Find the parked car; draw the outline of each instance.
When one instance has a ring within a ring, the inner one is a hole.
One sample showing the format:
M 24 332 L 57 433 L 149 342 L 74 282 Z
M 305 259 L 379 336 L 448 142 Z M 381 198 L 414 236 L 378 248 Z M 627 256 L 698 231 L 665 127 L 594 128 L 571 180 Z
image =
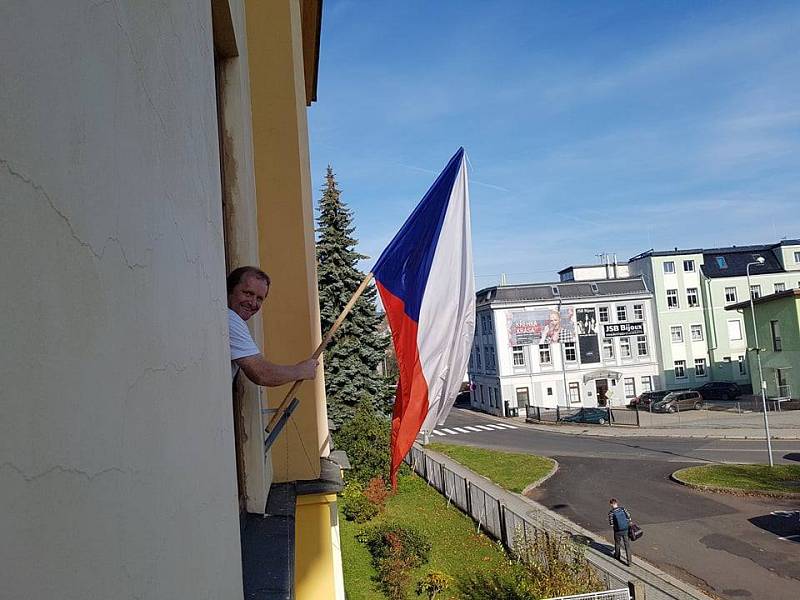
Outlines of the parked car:
M 670 392 L 660 400 L 652 404 L 652 410 L 655 412 L 664 412 L 673 413 L 680 410 L 699 409 L 703 407 L 703 397 L 698 391 L 692 390 Z
M 598 424 L 602 425 L 608 422 L 609 416 L 609 410 L 605 408 L 580 408 L 577 413 L 566 417 L 562 417 L 560 420 L 564 422 Z
M 632 408 L 636 408 L 642 410 L 648 410 L 652 402 L 660 401 L 671 392 L 667 390 L 656 390 L 652 391 L 644 392 L 638 396 L 632 399 L 629 405 Z
M 723 400 L 734 400 L 743 393 L 738 384 L 730 382 L 711 382 L 703 385 L 696 389 L 702 396 L 706 400 L 716 399 Z

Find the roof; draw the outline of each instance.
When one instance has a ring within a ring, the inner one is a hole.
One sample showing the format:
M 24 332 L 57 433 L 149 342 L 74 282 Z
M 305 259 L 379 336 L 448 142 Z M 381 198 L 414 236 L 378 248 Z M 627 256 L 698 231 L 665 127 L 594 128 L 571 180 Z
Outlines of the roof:
M 752 266 L 750 270 L 751 275 L 759 275 L 785 272 L 776 255 L 772 251 L 772 247 L 760 246 L 749 246 L 731 250 L 719 249 L 715 251 L 706 251 L 703 255 L 703 262 L 702 271 L 707 277 L 712 278 L 743 276 L 747 275 L 747 264 L 756 262 L 759 257 L 763 257 L 764 261 L 763 265 Z M 718 259 L 722 259 L 727 267 L 721 268 Z
M 571 265 L 557 272 L 559 275 L 575 269 L 592 268 L 605 268 L 615 266 L 626 266 L 629 264 L 626 262 L 618 262 L 607 265 L 603 263 L 599 263 L 584 265 Z
M 764 296 L 752 300 L 754 305 L 766 303 L 790 297 L 800 298 L 800 289 L 791 289 Z M 726 310 L 738 310 L 750 307 L 750 300 L 739 302 L 739 303 L 730 305 L 725 307 Z
M 713 254 L 718 255 L 733 252 L 765 252 L 770 251 L 778 247 L 800 245 L 800 239 L 786 239 L 776 243 L 768 244 L 711 248 L 706 249 L 702 248 L 684 249 L 674 248 L 674 250 L 658 251 L 652 249 L 641 253 L 631 258 L 629 262 L 649 257 L 664 256 L 673 256 L 689 254 Z
M 496 286 L 485 288 L 476 293 L 477 304 L 493 302 L 506 303 L 549 301 L 564 299 L 569 300 L 587 298 L 589 299 L 625 295 L 649 295 L 650 293 L 641 277 L 633 278 L 606 280 L 593 280 L 574 282 L 535 283 L 518 285 Z M 557 288 L 558 294 L 554 293 L 553 288 Z

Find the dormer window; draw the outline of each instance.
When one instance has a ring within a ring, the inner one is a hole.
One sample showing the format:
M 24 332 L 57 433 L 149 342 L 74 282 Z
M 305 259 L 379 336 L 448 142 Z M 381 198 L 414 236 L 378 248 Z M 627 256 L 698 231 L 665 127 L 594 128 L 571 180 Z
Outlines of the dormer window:
M 728 267 L 725 257 L 721 256 L 717 256 L 716 259 L 717 264 L 719 269 L 727 269 Z
M 559 297 L 560 296 L 560 292 L 558 286 L 551 286 L 551 288 L 553 296 Z
M 600 292 L 596 283 L 591 283 L 591 289 L 594 294 L 598 294 Z

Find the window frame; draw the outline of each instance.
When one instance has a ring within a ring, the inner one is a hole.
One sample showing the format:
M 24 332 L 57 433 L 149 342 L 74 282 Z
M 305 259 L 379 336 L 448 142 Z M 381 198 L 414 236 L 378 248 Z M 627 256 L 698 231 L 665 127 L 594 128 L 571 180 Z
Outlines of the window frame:
M 684 272 L 695 272 L 695 261 L 692 259 L 686 259 L 684 260 L 683 261 L 683 268 Z M 688 265 L 691 268 L 687 268 Z
M 580 383 L 576 382 L 570 382 L 568 385 L 568 401 L 570 405 L 575 404 L 581 404 L 580 387 Z M 575 401 L 573 398 L 573 389 L 575 392 L 574 398 L 578 398 Z
M 730 342 L 736 341 L 740 341 L 744 339 L 742 323 L 741 319 L 727 319 L 728 338 Z M 737 324 L 738 332 L 739 337 L 731 337 L 731 324 L 735 324 L 733 323 Z
M 649 355 L 649 348 L 647 339 L 647 335 L 638 335 L 636 340 L 637 346 L 637 356 L 641 357 Z M 644 345 L 644 353 L 641 352 L 642 344 Z
M 666 293 L 667 305 L 668 310 L 678 309 L 680 308 L 679 295 L 677 289 L 666 289 Z M 671 295 L 674 300 L 674 304 L 670 302 Z
M 605 323 L 610 322 L 609 306 L 599 306 L 598 309 L 598 322 Z M 602 317 L 605 316 L 605 318 Z
M 632 349 L 630 345 L 630 336 L 623 336 L 618 338 L 620 342 L 620 359 L 633 358 Z
M 683 325 L 671 325 L 670 328 L 670 333 L 671 343 L 676 344 L 681 344 L 684 342 L 683 329 Z M 679 339 L 676 339 L 676 333 L 678 334 L 677 337 Z
M 552 357 L 551 348 L 549 343 L 548 343 L 538 345 L 539 359 L 539 365 L 552 365 Z M 547 358 L 546 362 L 543 358 L 544 353 L 546 353 Z
M 687 379 L 686 368 L 686 360 L 675 360 L 673 365 L 674 369 L 675 379 Z M 678 375 L 679 369 L 681 369 L 682 375 Z
M 634 304 L 633 307 L 634 320 L 644 321 L 644 304 Z
M 567 342 L 562 342 L 564 347 L 564 358 L 565 362 L 572 363 L 577 362 L 577 346 L 576 342 L 572 341 L 565 341 Z M 572 354 L 572 358 L 568 358 L 570 354 Z
M 690 341 L 694 342 L 699 341 L 704 341 L 704 333 L 702 324 L 690 324 Z M 695 332 L 699 330 L 699 337 L 695 337 Z
M 754 284 L 750 285 L 750 293 L 753 300 L 758 300 L 761 296 L 761 285 L 759 284 Z
M 782 352 L 782 341 L 780 329 L 780 320 L 770 320 L 770 329 L 772 341 L 773 349 L 774 352 Z
M 708 367 L 706 358 L 694 358 L 695 377 L 708 377 Z M 698 372 L 698 366 L 702 366 L 702 372 Z
M 695 287 L 691 287 L 686 289 L 687 302 L 687 306 L 691 308 L 700 306 L 699 297 L 699 289 Z
M 520 345 L 516 346 L 512 346 L 512 367 L 522 367 L 526 366 L 524 351 L 524 346 Z
M 786 291 L 786 284 L 783 282 L 775 282 L 773 285 L 774 293 L 781 293 Z M 779 288 L 780 285 L 780 290 Z
M 635 377 L 624 377 L 623 380 L 623 391 L 625 399 L 636 397 L 636 388 Z M 630 385 L 630 393 L 629 390 L 629 383 Z
M 613 338 L 603 338 L 602 346 L 603 358 L 605 360 L 613 360 L 615 357 L 615 351 Z M 605 352 L 610 349 L 610 352 Z
M 724 288 L 725 300 L 728 303 L 736 303 L 738 298 L 738 294 L 736 286 L 729 286 Z M 732 289 L 733 294 L 732 295 L 732 299 L 729 298 L 729 293 Z
M 526 406 L 530 405 L 530 398 L 529 387 L 525 386 L 521 387 L 515 387 L 515 397 L 517 404 L 518 408 L 520 405 L 521 396 L 520 392 L 523 391 L 524 393 L 524 402 L 522 406 Z
M 641 376 L 641 381 L 642 393 L 653 391 L 652 384 L 652 376 L 647 375 L 645 376 Z
M 673 261 L 664 261 L 662 265 L 663 273 L 666 274 L 674 274 L 675 272 L 675 262 Z M 669 264 L 669 269 L 668 267 Z
M 616 313 L 617 321 L 627 321 L 627 306 L 623 304 L 616 306 Z

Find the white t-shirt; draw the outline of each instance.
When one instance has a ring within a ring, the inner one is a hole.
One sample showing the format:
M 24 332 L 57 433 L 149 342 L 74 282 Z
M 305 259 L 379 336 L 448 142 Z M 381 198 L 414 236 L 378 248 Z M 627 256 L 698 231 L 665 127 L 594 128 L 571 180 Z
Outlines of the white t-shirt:
M 234 379 L 240 367 L 234 361 L 241 358 L 260 354 L 260 350 L 255 343 L 245 322 L 237 313 L 229 308 L 229 329 L 231 364 L 231 375 Z

